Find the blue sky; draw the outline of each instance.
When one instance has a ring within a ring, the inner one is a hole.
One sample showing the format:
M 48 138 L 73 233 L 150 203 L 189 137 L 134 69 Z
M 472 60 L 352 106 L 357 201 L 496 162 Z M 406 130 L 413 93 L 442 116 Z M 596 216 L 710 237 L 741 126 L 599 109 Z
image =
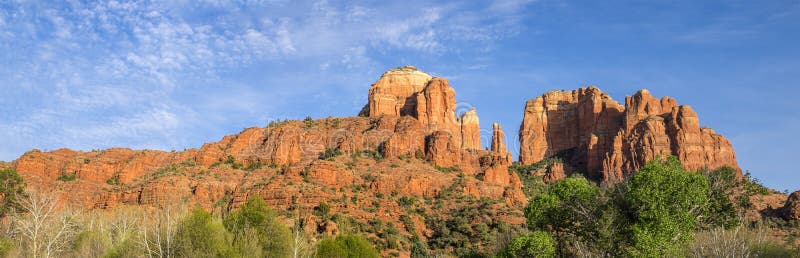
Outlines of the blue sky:
M 518 0 L 439 2 L 409 0 L 403 1 L 167 1 L 58 2 L 9 0 L 0 2 L 0 160 L 12 160 L 31 148 L 51 150 L 63 147 L 85 150 L 121 147 L 173 150 L 197 147 L 251 126 L 263 126 L 273 119 L 355 115 L 365 103 L 369 86 L 386 69 L 411 64 L 434 75 L 449 78 L 463 107 L 476 107 L 484 128 L 489 129 L 493 120 L 503 124 L 513 148 L 525 101 L 552 89 L 571 89 L 595 84 L 619 101 L 643 87 L 658 96 L 668 95 L 695 108 L 703 123 L 732 140 L 741 166 L 774 189 L 800 190 L 800 176 L 795 161 L 800 129 L 800 112 L 795 101 L 800 93 L 800 1 L 592 1 Z

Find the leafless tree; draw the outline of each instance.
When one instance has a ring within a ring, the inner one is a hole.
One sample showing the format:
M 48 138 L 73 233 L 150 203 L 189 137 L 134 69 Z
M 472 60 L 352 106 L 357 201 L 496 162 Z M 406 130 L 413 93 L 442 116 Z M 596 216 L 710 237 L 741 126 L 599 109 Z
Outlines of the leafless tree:
M 292 229 L 293 239 L 293 258 L 305 258 L 314 256 L 314 251 L 313 244 L 307 235 L 302 231 L 304 230 L 300 227 L 298 222 Z
M 140 224 L 141 228 L 141 237 L 139 243 L 146 253 L 147 257 L 171 257 L 174 253 L 175 236 L 177 231 L 177 227 L 180 210 L 171 206 L 167 206 L 160 209 L 156 209 L 153 214 L 145 214 Z
M 67 208 L 59 209 L 57 205 L 57 201 L 54 196 L 33 192 L 18 200 L 22 211 L 12 215 L 12 223 L 16 236 L 24 248 L 23 252 L 27 253 L 33 257 L 57 257 L 67 250 L 70 245 L 78 234 L 79 230 L 79 226 L 75 219 L 77 213 Z

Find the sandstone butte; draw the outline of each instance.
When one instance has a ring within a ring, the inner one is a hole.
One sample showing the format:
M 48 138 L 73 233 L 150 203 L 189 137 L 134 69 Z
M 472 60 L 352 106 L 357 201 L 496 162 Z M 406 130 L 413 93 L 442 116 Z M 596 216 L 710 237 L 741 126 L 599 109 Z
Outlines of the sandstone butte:
M 204 144 L 201 148 L 178 151 L 133 150 L 120 148 L 87 152 L 63 149 L 47 152 L 35 150 L 27 152 L 11 164 L 27 182 L 29 189 L 55 193 L 66 203 L 90 209 L 114 207 L 120 205 L 142 205 L 160 207 L 181 203 L 196 204 L 213 211 L 225 211 L 237 207 L 251 197 L 258 196 L 278 210 L 295 212 L 314 228 L 311 211 L 322 202 L 328 203 L 332 211 L 362 221 L 376 218 L 402 226 L 399 218 L 405 209 L 387 197 L 411 196 L 423 199 L 437 198 L 441 193 L 455 188 L 475 197 L 496 200 L 495 207 L 509 211 L 498 213 L 499 219 L 518 225 L 524 222 L 519 210 L 526 202 L 520 177 L 508 169 L 514 159 L 507 147 L 502 127 L 495 123 L 489 149 L 483 149 L 480 134 L 480 123 L 476 109 L 456 114 L 456 93 L 445 78 L 436 78 L 413 67 L 408 66 L 386 71 L 369 89 L 368 102 L 357 117 L 275 122 L 265 127 L 248 128 L 237 134 L 223 137 L 220 141 Z M 520 163 L 531 164 L 555 157 L 562 159 L 549 167 L 545 180 L 551 183 L 575 172 L 584 172 L 592 180 L 619 181 L 656 156 L 676 155 L 690 170 L 731 166 L 738 169 L 731 143 L 710 129 L 700 127 L 697 116 L 689 106 L 680 106 L 671 98 L 655 99 L 645 89 L 628 98 L 624 107 L 596 88 L 590 87 L 571 91 L 553 91 L 527 102 L 520 131 Z M 424 237 L 426 230 L 418 217 L 413 217 L 418 233 Z M 336 231 L 329 221 L 319 223 L 327 231 Z M 380 209 L 364 209 L 379 202 Z M 322 157 L 325 153 L 340 154 Z
M 657 99 L 646 90 L 641 90 L 626 98 L 624 107 L 595 86 L 569 91 L 552 91 L 526 102 L 523 121 L 519 131 L 520 145 L 520 163 L 529 165 L 551 158 L 558 158 L 561 164 L 546 176 L 561 178 L 573 172 L 583 172 L 588 179 L 617 182 L 636 171 L 647 162 L 657 157 L 676 156 L 688 171 L 695 171 L 703 168 L 712 169 L 727 166 L 734 168 L 741 174 L 732 145 L 728 140 L 711 129 L 700 126 L 698 116 L 689 105 L 677 105 L 676 100 L 668 97 Z

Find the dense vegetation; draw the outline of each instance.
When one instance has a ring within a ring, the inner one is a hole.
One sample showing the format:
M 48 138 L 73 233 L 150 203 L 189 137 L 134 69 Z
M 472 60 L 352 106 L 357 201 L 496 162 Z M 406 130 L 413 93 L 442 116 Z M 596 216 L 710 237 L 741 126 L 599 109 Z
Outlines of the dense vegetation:
M 679 257 L 698 253 L 692 241 L 695 235 L 704 233 L 705 229 L 725 232 L 738 226 L 739 212 L 731 197 L 737 182 L 734 169 L 725 168 L 697 173 L 687 173 L 674 156 L 649 162 L 627 182 L 610 186 L 601 187 L 581 177 L 572 177 L 559 181 L 552 185 L 546 193 L 538 195 L 530 201 L 525 211 L 529 229 L 548 232 L 555 239 L 559 256 L 578 256 Z M 772 249 L 780 249 L 790 252 L 786 247 L 773 243 L 742 243 L 748 247 L 732 256 L 763 255 L 765 244 Z

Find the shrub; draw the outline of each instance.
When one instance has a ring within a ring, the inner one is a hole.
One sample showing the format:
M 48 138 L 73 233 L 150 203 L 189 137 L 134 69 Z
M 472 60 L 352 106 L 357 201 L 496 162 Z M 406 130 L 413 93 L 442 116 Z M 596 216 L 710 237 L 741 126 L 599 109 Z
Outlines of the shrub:
M 400 206 L 408 208 L 415 204 L 417 202 L 417 198 L 412 196 L 412 197 L 407 196 L 403 196 L 399 198 L 397 202 Z
M 675 156 L 664 159 L 658 158 L 646 164 L 638 173 L 634 174 L 628 187 L 626 198 L 634 215 L 634 224 L 632 230 L 632 240 L 634 248 L 631 255 L 636 256 L 680 256 L 686 246 L 692 238 L 691 232 L 696 228 L 698 215 L 706 204 L 708 191 L 708 183 L 702 175 L 695 173 L 687 173 Z
M 320 155 L 320 159 L 327 160 L 333 160 L 334 158 L 342 155 L 342 152 L 337 148 L 328 148 L 330 149 L 326 149 L 325 152 Z
M 435 166 L 435 169 L 441 172 L 446 173 L 461 172 L 461 170 L 459 167 L 455 166 L 449 167 L 445 167 Z
M 331 124 L 332 128 L 337 129 L 339 128 L 341 124 L 341 120 L 337 118 L 332 120 L 331 119 Z
M 367 240 L 360 236 L 356 235 L 344 234 L 332 239 L 330 238 L 320 241 L 317 245 L 317 252 L 316 257 L 325 258 L 371 258 L 376 258 L 381 256 L 377 251 Z
M 412 246 L 410 252 L 410 257 L 413 258 L 428 258 L 432 257 L 429 252 L 428 248 L 423 241 L 416 241 Z
M 291 231 L 276 218 L 276 214 L 270 209 L 262 199 L 258 198 L 251 198 L 241 207 L 237 210 L 232 212 L 224 219 L 224 227 L 234 234 L 234 239 L 237 249 L 251 249 L 260 247 L 260 251 L 268 257 L 287 257 L 291 255 L 292 241 Z
M 0 257 L 8 257 L 15 247 L 15 245 L 14 240 L 4 237 L 0 237 Z
M 694 234 L 694 241 L 685 255 L 692 257 L 798 257 L 798 252 L 771 240 L 769 236 L 775 233 L 767 232 L 770 229 L 761 225 L 757 225 L 754 227 L 742 226 L 727 230 L 721 227 L 708 230 L 699 231 Z
M 353 154 L 353 158 L 356 159 L 360 156 L 367 157 L 372 159 L 376 161 L 380 161 L 384 158 L 383 156 L 380 152 L 373 150 L 361 150 L 360 152 L 356 153 Z
M 329 215 L 330 211 L 330 206 L 325 202 L 320 202 L 318 206 L 314 209 L 314 215 L 325 218 L 326 217 Z
M 744 174 L 745 178 L 742 182 L 745 190 L 749 195 L 765 195 L 769 194 L 769 188 L 766 187 L 762 185 L 758 179 L 753 177 L 752 176 L 749 171 Z
M 106 182 L 107 184 L 112 185 L 122 185 L 122 184 L 117 176 L 116 176 L 109 178 Z
M 304 124 L 303 127 L 306 129 L 311 129 L 315 125 L 315 121 L 309 116 L 308 116 L 303 120 Z
M 232 236 L 221 223 L 212 219 L 211 214 L 199 207 L 197 207 L 190 212 L 187 217 L 183 218 L 178 227 L 175 238 L 178 255 L 184 257 L 228 257 L 233 255 L 231 246 Z
M 508 234 L 513 234 L 515 229 L 510 227 L 501 220 L 495 219 L 496 215 L 492 200 L 486 199 L 477 199 L 463 193 L 452 192 L 448 195 L 441 196 L 436 202 L 451 202 L 454 207 L 440 210 L 436 213 L 426 215 L 424 220 L 427 228 L 433 232 L 428 238 L 428 243 L 432 249 L 450 249 L 456 256 L 463 257 L 485 256 L 490 255 L 492 251 L 485 247 L 494 245 L 499 237 Z M 444 217 L 440 214 L 449 214 Z
M 555 257 L 556 249 L 554 240 L 547 232 L 537 231 L 530 234 L 524 234 L 517 237 L 512 240 L 511 241 L 503 252 L 497 256 L 510 258 L 521 257 Z
M 65 173 L 63 173 L 56 179 L 59 181 L 67 182 L 76 180 L 76 173 L 72 172 L 74 173 L 69 174 Z

